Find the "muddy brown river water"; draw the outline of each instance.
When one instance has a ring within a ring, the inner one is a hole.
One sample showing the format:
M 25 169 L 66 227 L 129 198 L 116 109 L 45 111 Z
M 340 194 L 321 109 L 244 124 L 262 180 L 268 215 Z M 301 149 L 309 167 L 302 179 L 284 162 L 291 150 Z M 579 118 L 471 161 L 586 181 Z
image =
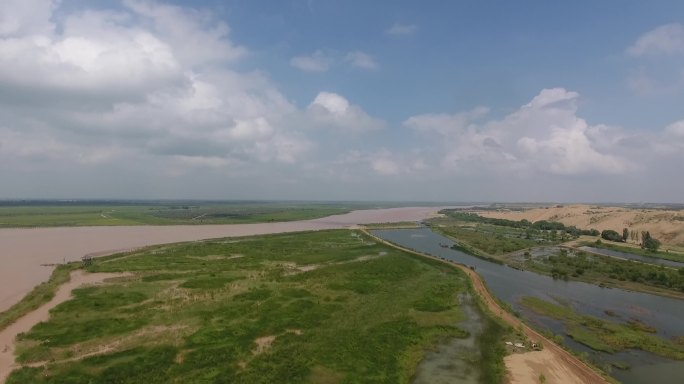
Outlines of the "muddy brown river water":
M 138 226 L 118 226 L 0 229 L 0 312 L 5 310 L 17 302 L 34 287 L 49 278 L 53 268 L 45 265 L 80 260 L 82 256 L 90 254 L 100 255 L 152 245 L 217 238 L 303 231 L 345 228 L 360 224 L 407 221 L 419 221 L 435 215 L 442 207 L 403 207 L 397 208 L 363 210 L 311 220 L 287 222 L 225 225 Z

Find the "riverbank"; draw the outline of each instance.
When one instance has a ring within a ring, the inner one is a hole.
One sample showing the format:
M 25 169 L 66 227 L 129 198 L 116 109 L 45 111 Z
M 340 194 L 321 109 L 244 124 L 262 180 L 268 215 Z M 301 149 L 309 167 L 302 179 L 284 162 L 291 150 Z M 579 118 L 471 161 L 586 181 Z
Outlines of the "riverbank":
M 451 265 L 455 265 L 469 276 L 475 292 L 490 311 L 501 318 L 507 324 L 517 329 L 522 329 L 526 336 L 530 339 L 543 344 L 544 352 L 530 352 L 518 355 L 526 357 L 516 357 L 508 359 L 504 359 L 508 372 L 507 381 L 512 384 L 525 384 L 539 381 L 539 376 L 543 374 L 548 383 L 570 384 L 581 383 L 610 383 L 607 379 L 573 355 L 557 345 L 502 308 L 490 293 L 483 281 L 476 272 L 464 265 L 443 260 L 439 258 L 405 248 L 370 234 L 367 230 L 362 231 L 383 244 L 417 255 L 446 263 Z
M 387 382 L 408 383 L 424 353 L 441 340 L 468 337 L 468 332 L 458 326 L 464 315 L 462 307 L 454 303 L 454 293 L 467 293 L 469 280 L 454 268 L 385 246 L 356 231 L 332 230 L 214 240 L 153 247 L 129 254 L 105 257 L 84 268 L 94 272 L 125 272 L 133 275 L 105 286 L 81 289 L 74 292 L 74 298 L 52 310 L 49 319 L 17 338 L 17 361 L 23 366 L 11 374 L 7 382 L 14 384 L 45 381 L 109 383 L 118 381 L 145 382 L 152 376 L 158 382 L 341 382 Z
M 100 255 L 154 245 L 216 238 L 329 229 L 346 228 L 360 224 L 411 221 L 419 221 L 435 216 L 443 207 L 403 207 L 395 208 L 362 210 L 312 220 L 250 224 L 202 225 L 162 226 L 70 227 L 21 229 L 17 228 L 0 228 L 0 266 L 0 312 L 6 310 L 19 301 L 36 286 L 48 280 L 56 264 L 80 260 L 82 256 L 90 254 Z
M 660 270 L 657 264 L 649 263 L 610 256 L 582 249 L 578 247 L 588 241 L 586 236 L 566 242 L 556 242 L 551 244 L 535 245 L 528 248 L 523 248 L 510 252 L 496 255 L 490 254 L 457 236 L 443 227 L 435 225 L 430 227 L 434 231 L 451 240 L 458 245 L 454 246 L 461 251 L 489 262 L 506 265 L 519 270 L 529 270 L 535 273 L 559 279 L 584 282 L 607 288 L 615 288 L 684 300 L 684 291 L 677 289 L 677 285 L 671 283 L 669 288 L 659 280 L 661 272 L 666 273 L 666 278 L 679 285 L 681 281 L 680 274 L 672 267 L 665 266 L 665 271 Z M 537 249 L 552 248 L 558 248 L 558 252 L 552 256 L 555 260 L 579 262 L 579 258 L 571 258 L 563 257 L 563 252 L 569 250 L 577 252 L 595 255 L 596 260 L 585 265 L 561 265 L 561 263 L 551 263 L 531 256 Z M 623 275 L 619 276 L 613 272 L 613 267 L 623 271 Z M 515 260 L 515 256 L 520 256 L 523 252 L 527 254 L 524 259 Z M 640 275 L 628 276 L 625 270 L 630 270 Z M 644 271 L 639 271 L 635 264 L 643 265 Z M 656 278 L 647 279 L 649 276 L 659 276 Z M 481 236 L 483 241 L 487 241 L 486 237 Z M 474 233 L 477 231 L 465 231 Z M 500 239 L 497 241 L 507 241 Z
M 7 377 L 12 370 L 17 367 L 15 360 L 15 340 L 18 335 L 29 331 L 32 327 L 40 322 L 47 321 L 50 315 L 49 311 L 70 298 L 73 290 L 84 285 L 102 283 L 107 279 L 125 276 L 124 274 L 114 273 L 102 273 L 92 274 L 79 270 L 70 272 L 70 277 L 68 281 L 59 286 L 53 297 L 49 302 L 22 316 L 10 325 L 0 331 L 0 383 L 4 383 Z

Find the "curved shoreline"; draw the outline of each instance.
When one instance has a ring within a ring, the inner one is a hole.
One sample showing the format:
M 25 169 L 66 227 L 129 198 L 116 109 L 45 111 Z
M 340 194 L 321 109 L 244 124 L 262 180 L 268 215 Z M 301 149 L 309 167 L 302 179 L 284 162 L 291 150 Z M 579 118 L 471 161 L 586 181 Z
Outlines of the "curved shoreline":
M 49 279 L 55 264 L 79 260 L 84 255 L 103 255 L 147 246 L 218 238 L 316 230 L 348 228 L 360 224 L 407 221 L 419 221 L 433 216 L 444 207 L 403 207 L 397 208 L 359 210 L 312 220 L 248 224 L 162 226 L 107 226 L 85 227 L 0 228 L 0 281 L 0 312 L 5 311 L 19 301 L 37 285 Z
M 543 373 L 549 383 L 570 384 L 597 383 L 610 383 L 603 376 L 573 355 L 533 329 L 504 309 L 498 304 L 487 288 L 479 275 L 465 265 L 448 261 L 423 253 L 402 247 L 373 235 L 364 229 L 360 229 L 365 234 L 386 245 L 403 251 L 458 267 L 469 277 L 475 292 L 492 313 L 514 328 L 521 328 L 527 337 L 543 344 L 544 350 L 506 356 L 504 360 L 507 370 L 506 383 L 515 384 L 525 384 L 538 381 L 538 375 Z
M 49 320 L 49 311 L 61 303 L 70 299 L 73 290 L 87 284 L 94 284 L 101 283 L 105 280 L 110 278 L 127 276 L 126 274 L 112 273 L 100 273 L 94 274 L 86 273 L 81 270 L 77 270 L 70 273 L 70 280 L 60 286 L 52 299 L 47 303 L 26 314 L 4 329 L 0 331 L 0 383 L 4 383 L 10 372 L 19 367 L 16 363 L 15 356 L 15 338 L 21 333 L 28 332 L 32 327 L 40 322 Z

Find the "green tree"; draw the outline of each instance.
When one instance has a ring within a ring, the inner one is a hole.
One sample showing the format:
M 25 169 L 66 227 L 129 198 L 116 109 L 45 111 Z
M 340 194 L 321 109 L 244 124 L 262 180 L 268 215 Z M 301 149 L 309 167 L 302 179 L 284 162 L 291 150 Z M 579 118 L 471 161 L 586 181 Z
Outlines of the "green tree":
M 626 241 L 629 236 L 629 231 L 626 227 L 625 229 L 624 227 L 622 236 L 623 242 L 627 242 Z
M 643 248 L 648 250 L 652 252 L 657 252 L 658 248 L 660 247 L 661 243 L 660 241 L 654 238 L 653 238 L 649 235 L 647 239 L 643 241 Z
M 601 238 L 612 241 L 618 242 L 622 242 L 622 237 L 620 234 L 613 230 L 605 230 L 601 232 Z

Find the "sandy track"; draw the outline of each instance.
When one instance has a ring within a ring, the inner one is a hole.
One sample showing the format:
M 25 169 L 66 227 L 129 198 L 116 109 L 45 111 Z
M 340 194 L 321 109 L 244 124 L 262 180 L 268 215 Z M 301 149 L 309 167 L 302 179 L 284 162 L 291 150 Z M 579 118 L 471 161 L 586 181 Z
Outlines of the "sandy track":
M 590 383 L 594 384 L 609 383 L 602 376 L 573 355 L 534 330 L 514 316 L 500 307 L 488 290 L 480 276 L 474 271 L 464 265 L 450 262 L 425 254 L 407 249 L 379 238 L 363 230 L 366 234 L 387 245 L 410 253 L 456 266 L 466 273 L 470 279 L 475 291 L 492 313 L 499 316 L 505 322 L 515 328 L 521 328 L 528 338 L 544 345 L 544 350 L 540 352 L 530 352 L 507 356 L 504 360 L 508 371 L 505 382 L 512 384 L 526 384 L 539 382 L 539 375 L 543 373 L 548 384 L 577 384 Z
M 54 228 L 8 229 L 0 229 L 0 302 L 0 311 L 4 311 L 17 302 L 40 283 L 48 279 L 53 268 L 40 265 L 75 261 L 87 254 L 103 255 L 109 253 L 152 245 L 225 237 L 343 228 L 359 224 L 421 220 L 435 215 L 437 211 L 445 207 L 404 207 L 400 208 L 363 210 L 311 220 L 289 222 L 225 225 L 146 226 L 58 227 Z
M 109 278 L 125 276 L 125 274 L 107 273 L 90 274 L 79 270 L 71 273 L 71 277 L 70 281 L 60 286 L 52 300 L 33 311 L 25 315 L 9 326 L 0 332 L 0 383 L 3 383 L 11 371 L 19 366 L 15 363 L 14 354 L 15 348 L 14 341 L 17 335 L 24 332 L 28 332 L 36 323 L 49 320 L 49 311 L 61 303 L 67 300 L 71 297 L 71 293 L 74 289 L 86 284 L 91 284 L 100 283 Z

